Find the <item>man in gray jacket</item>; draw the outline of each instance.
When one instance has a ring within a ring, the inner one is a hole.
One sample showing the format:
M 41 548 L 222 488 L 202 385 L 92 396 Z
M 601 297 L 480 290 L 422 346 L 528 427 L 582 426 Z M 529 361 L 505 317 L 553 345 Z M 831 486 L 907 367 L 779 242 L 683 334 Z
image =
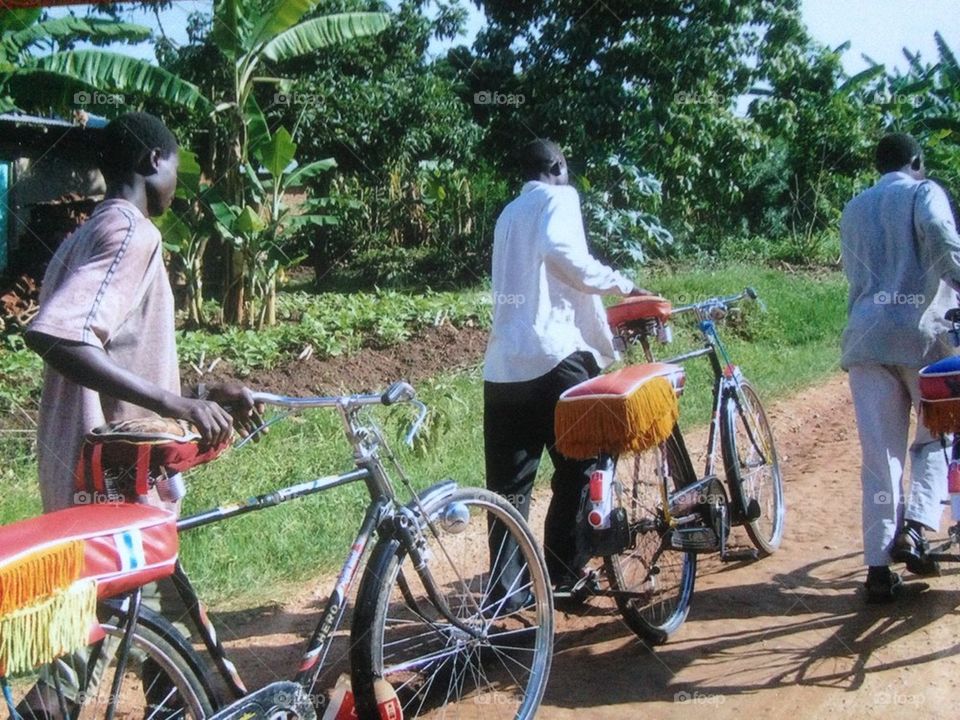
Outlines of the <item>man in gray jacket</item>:
M 904 562 L 913 574 L 937 574 L 938 566 L 927 557 L 923 529 L 937 530 L 946 491 L 946 462 L 938 439 L 919 424 L 909 452 L 911 471 L 910 497 L 903 499 L 902 478 L 906 460 L 911 407 L 919 407 L 917 369 L 952 353 L 944 313 L 958 302 L 951 285 L 960 281 L 960 242 L 945 192 L 934 183 L 925 180 L 921 149 L 910 135 L 892 134 L 881 138 L 876 151 L 876 166 L 882 177 L 874 186 L 852 199 L 844 210 L 840 225 L 844 272 L 849 280 L 848 323 L 842 338 L 842 367 L 848 371 L 862 451 L 862 501 L 864 556 L 868 571 L 866 585 L 868 603 L 894 600 L 901 587 L 900 577 L 887 566 L 893 561 Z

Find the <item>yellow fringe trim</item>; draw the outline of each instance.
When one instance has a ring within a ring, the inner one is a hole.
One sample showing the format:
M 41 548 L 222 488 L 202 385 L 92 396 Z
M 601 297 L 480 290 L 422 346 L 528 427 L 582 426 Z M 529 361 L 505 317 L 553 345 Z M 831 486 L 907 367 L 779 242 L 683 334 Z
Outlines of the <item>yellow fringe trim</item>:
M 960 432 L 960 399 L 947 399 L 935 402 L 922 400 L 921 405 L 920 420 L 934 435 Z
M 559 401 L 556 407 L 555 416 L 556 447 L 565 456 L 576 459 L 590 459 L 602 452 L 617 454 L 629 451 L 640 452 L 664 441 L 670 434 L 679 416 L 679 407 L 674 389 L 667 377 L 656 377 L 645 383 L 628 396 L 588 396 Z
M 51 597 L 20 609 L 0 619 L 0 675 L 12 676 L 30 671 L 59 657 L 76 651 L 88 645 L 91 631 L 97 621 L 96 614 L 97 591 L 95 580 L 86 579 L 57 592 Z
M 0 617 L 48 596 L 57 591 L 65 588 L 78 579 L 82 573 L 84 561 L 84 541 L 75 539 L 52 547 L 42 549 L 15 560 L 10 564 L 0 568 Z

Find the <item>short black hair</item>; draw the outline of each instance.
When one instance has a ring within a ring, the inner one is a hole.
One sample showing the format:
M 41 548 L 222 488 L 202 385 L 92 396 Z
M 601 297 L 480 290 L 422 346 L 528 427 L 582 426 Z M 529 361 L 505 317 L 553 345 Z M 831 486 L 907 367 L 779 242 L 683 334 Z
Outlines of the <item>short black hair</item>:
M 898 170 L 920 157 L 922 152 L 919 143 L 910 135 L 903 133 L 892 133 L 884 136 L 877 145 L 875 158 L 877 170 L 882 174 Z
M 159 148 L 162 157 L 166 158 L 178 151 L 179 145 L 176 138 L 160 119 L 146 112 L 129 112 L 114 119 L 104 128 L 101 138 L 99 153 L 99 166 L 107 182 L 138 171 L 145 153 Z
M 524 180 L 537 180 L 542 174 L 550 172 L 552 168 L 563 156 L 561 148 L 553 141 L 538 138 L 524 145 L 520 151 L 517 164 Z

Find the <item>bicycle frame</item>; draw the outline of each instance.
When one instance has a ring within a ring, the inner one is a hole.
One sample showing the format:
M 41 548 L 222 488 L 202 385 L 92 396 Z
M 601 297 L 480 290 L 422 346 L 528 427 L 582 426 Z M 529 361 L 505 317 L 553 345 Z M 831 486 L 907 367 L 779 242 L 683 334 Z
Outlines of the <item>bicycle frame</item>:
M 313 690 L 323 668 L 346 608 L 348 598 L 362 560 L 374 534 L 395 534 L 414 557 L 419 554 L 415 538 L 422 528 L 414 513 L 415 508 L 454 492 L 457 486 L 452 480 L 443 481 L 414 496 L 409 505 L 398 505 L 392 485 L 379 456 L 379 447 L 382 440 L 376 427 L 361 425 L 357 416 L 360 406 L 381 404 L 391 390 L 381 396 L 361 396 L 299 399 L 263 394 L 256 395 L 256 400 L 295 410 L 303 408 L 334 407 L 340 411 L 347 436 L 354 448 L 355 470 L 299 483 L 248 499 L 244 502 L 211 509 L 180 519 L 177 525 L 179 531 L 185 531 L 274 506 L 360 481 L 366 484 L 371 500 L 356 536 L 310 639 L 307 643 L 294 679 L 314 701 Z M 178 593 L 187 608 L 192 622 L 234 699 L 245 697 L 249 691 L 227 653 L 205 607 L 179 562 L 172 578 Z M 427 568 L 414 565 L 436 608 L 452 624 L 473 636 L 477 631 L 459 620 L 448 607 Z M 408 436 L 412 438 L 423 419 L 425 407 L 420 404 L 421 413 Z M 393 401 L 416 401 L 410 396 Z
M 749 412 L 748 404 L 741 390 L 742 375 L 738 366 L 733 363 L 717 332 L 716 321 L 725 315 L 727 306 L 746 297 L 755 297 L 749 290 L 737 295 L 674 308 L 672 316 L 692 312 L 697 316 L 698 327 L 706 346 L 662 361 L 667 363 L 678 364 L 700 357 L 707 357 L 713 372 L 712 404 L 703 477 L 717 476 L 723 404 L 725 399 L 732 396 L 737 404 L 738 412 L 742 414 Z M 728 486 L 735 499 L 735 512 L 742 517 L 747 511 L 746 499 L 741 488 L 733 488 L 729 482 Z M 766 461 L 764 448 L 753 435 L 751 423 L 744 423 L 751 443 Z M 655 361 L 647 336 L 641 336 L 641 342 L 647 362 Z

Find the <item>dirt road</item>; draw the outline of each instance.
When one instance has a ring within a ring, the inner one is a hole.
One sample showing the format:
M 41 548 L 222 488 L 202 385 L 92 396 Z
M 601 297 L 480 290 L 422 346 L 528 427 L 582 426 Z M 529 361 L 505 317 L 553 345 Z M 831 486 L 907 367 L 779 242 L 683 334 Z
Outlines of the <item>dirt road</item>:
M 960 694 L 960 568 L 947 568 L 943 576 L 929 581 L 929 588 L 894 606 L 865 606 L 860 591 L 863 575 L 860 550 L 859 452 L 845 376 L 840 375 L 768 408 L 783 462 L 788 508 L 784 545 L 774 556 L 751 564 L 724 565 L 709 558 L 700 564 L 690 617 L 667 645 L 647 649 L 620 621 L 610 600 L 596 599 L 580 614 L 558 614 L 555 663 L 540 716 L 544 718 L 641 718 L 653 720 L 709 715 L 712 720 L 731 718 L 954 718 Z M 219 616 L 243 672 L 255 686 L 276 678 L 297 662 L 303 636 L 312 626 L 318 599 L 305 595 L 282 606 Z

